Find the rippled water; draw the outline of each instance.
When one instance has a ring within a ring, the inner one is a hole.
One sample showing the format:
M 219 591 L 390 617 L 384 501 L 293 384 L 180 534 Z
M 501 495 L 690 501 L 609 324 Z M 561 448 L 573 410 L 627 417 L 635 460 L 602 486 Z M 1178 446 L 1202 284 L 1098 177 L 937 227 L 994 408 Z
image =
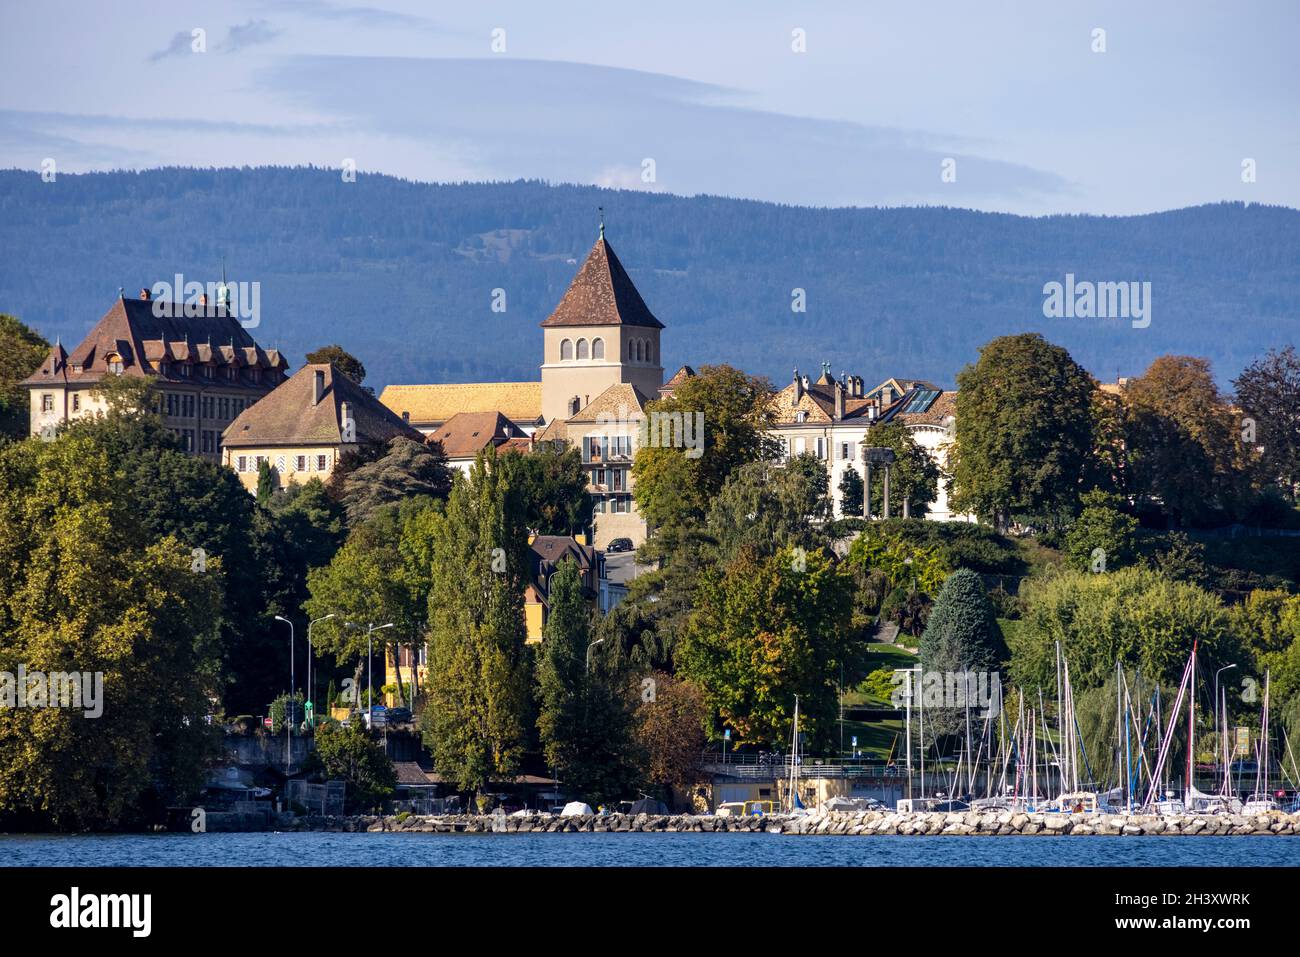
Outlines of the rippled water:
M 1300 866 L 1300 837 L 1023 837 L 787 836 L 768 834 L 659 833 L 491 834 L 294 833 L 114 835 L 0 835 L 0 864 L 12 866 L 103 866 L 108 865 L 237 866 L 890 866 Z

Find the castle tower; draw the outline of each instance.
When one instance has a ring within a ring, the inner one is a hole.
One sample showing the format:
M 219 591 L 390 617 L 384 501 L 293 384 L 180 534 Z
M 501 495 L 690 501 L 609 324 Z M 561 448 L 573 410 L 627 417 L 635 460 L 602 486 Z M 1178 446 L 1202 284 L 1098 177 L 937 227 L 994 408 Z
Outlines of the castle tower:
M 543 417 L 547 423 L 572 416 L 612 385 L 629 382 L 647 397 L 655 397 L 663 381 L 659 336 L 664 326 L 650 311 L 605 237 L 603 223 L 598 239 L 555 310 L 541 325 L 544 331 L 544 361 L 541 367 Z

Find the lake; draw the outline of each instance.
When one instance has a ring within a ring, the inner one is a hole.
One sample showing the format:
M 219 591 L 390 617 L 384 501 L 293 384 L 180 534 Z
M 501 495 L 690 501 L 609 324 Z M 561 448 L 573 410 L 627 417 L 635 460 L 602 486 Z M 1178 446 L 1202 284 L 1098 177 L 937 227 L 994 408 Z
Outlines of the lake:
M 263 832 L 247 833 L 116 835 L 0 835 L 0 866 L 387 866 L 605 866 L 729 866 L 1169 866 L 1300 866 L 1300 837 L 1038 837 L 787 836 L 763 833 L 574 833 L 480 834 Z

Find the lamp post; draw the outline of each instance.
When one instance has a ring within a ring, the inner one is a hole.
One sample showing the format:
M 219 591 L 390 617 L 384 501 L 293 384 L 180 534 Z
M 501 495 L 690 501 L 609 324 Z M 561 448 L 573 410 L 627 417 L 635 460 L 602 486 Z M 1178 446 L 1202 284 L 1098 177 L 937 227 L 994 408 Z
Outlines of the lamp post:
M 295 677 L 294 664 L 294 625 L 289 619 L 279 615 L 275 615 L 274 619 L 289 624 L 291 635 L 290 656 L 291 672 L 290 697 L 292 697 L 294 690 Z
M 1219 691 L 1219 675 L 1224 671 L 1234 669 L 1238 666 L 1234 663 L 1220 668 L 1215 672 L 1215 692 L 1216 724 L 1217 724 L 1217 714 L 1220 710 Z M 1227 735 L 1226 701 L 1222 710 L 1223 721 L 1222 734 L 1224 740 L 1223 745 L 1220 750 L 1223 752 L 1225 760 L 1225 779 L 1227 775 L 1228 760 L 1227 743 L 1226 739 Z
M 591 654 L 593 649 L 604 642 L 605 638 L 600 638 L 588 645 L 586 656 L 586 668 L 589 673 L 591 666 Z
M 311 639 L 312 627 L 317 623 L 335 618 L 336 614 L 331 614 L 309 621 L 307 636 L 309 648 L 309 653 L 307 665 L 308 669 L 307 683 L 308 701 L 312 703 L 312 726 L 314 727 L 315 706 L 314 701 L 314 688 L 312 684 L 312 668 L 314 653 L 314 647 Z

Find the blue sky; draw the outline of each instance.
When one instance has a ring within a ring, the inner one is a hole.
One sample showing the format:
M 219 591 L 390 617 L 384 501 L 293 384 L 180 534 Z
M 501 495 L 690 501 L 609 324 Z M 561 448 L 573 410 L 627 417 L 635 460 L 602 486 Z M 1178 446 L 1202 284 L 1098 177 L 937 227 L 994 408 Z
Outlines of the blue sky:
M 322 0 L 43 2 L 8 5 L 0 16 L 0 167 L 38 169 L 50 157 L 61 171 L 187 165 L 340 164 L 427 181 L 535 178 L 691 194 L 708 193 L 809 205 L 951 205 L 1035 215 L 1062 212 L 1129 214 L 1228 199 L 1300 206 L 1300 58 L 1295 55 L 1300 2 L 842 2 L 495 2 L 363 4 Z M 205 31 L 206 52 L 192 50 L 193 30 Z M 1254 160 L 1256 182 L 1241 181 L 1246 159 Z M 1105 52 L 1094 52 L 1097 29 L 1104 30 Z M 802 31 L 805 52 L 795 52 L 795 31 Z

